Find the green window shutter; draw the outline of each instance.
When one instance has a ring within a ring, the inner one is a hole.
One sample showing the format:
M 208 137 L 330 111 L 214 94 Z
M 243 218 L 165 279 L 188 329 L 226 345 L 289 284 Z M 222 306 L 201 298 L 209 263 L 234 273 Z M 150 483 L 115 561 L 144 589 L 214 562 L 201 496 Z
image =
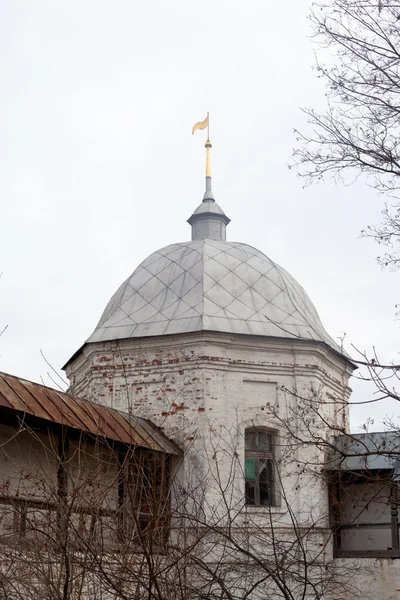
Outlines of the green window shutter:
M 250 460 L 246 458 L 245 461 L 245 480 L 248 481 L 255 481 L 256 479 L 256 459 L 251 458 Z

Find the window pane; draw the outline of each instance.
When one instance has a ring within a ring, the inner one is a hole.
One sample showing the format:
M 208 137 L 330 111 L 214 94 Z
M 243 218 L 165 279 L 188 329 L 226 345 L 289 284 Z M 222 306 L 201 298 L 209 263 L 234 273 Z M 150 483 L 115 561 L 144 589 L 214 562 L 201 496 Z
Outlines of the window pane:
M 267 435 L 265 431 L 258 431 L 258 449 L 262 451 L 266 451 L 267 449 Z
M 245 449 L 248 450 L 256 450 L 256 431 L 247 429 L 245 432 Z
M 246 481 L 255 481 L 256 479 L 256 460 L 254 459 L 250 459 L 246 458 L 245 461 L 245 477 Z
M 246 481 L 245 484 L 245 501 L 247 505 L 255 505 L 255 481 Z
M 260 461 L 260 473 L 259 477 L 260 499 L 260 505 L 272 505 L 273 481 L 273 468 L 271 460 L 267 460 L 266 463 Z

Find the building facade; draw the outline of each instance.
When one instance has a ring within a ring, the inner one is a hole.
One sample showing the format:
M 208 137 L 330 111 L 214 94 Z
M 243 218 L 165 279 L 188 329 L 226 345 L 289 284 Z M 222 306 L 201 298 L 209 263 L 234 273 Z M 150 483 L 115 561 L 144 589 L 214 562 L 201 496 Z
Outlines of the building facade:
M 180 519 L 171 519 L 177 540 L 191 549 L 197 570 L 193 580 L 221 591 L 223 598 L 375 598 L 368 590 L 379 589 L 382 600 L 396 599 L 400 585 L 398 563 L 392 558 L 378 574 L 374 560 L 336 558 L 331 500 L 325 466 L 337 436 L 349 433 L 348 411 L 349 379 L 356 365 L 324 330 L 316 310 L 304 290 L 287 272 L 261 252 L 245 244 L 226 241 L 226 229 L 230 221 L 213 197 L 210 174 L 207 170 L 205 198 L 188 220 L 192 230 L 192 240 L 164 247 L 148 257 L 119 288 L 109 302 L 94 332 L 65 366 L 73 394 L 150 420 L 181 446 L 185 457 L 176 474 L 173 505 Z M 387 587 L 383 581 L 389 572 L 392 583 Z

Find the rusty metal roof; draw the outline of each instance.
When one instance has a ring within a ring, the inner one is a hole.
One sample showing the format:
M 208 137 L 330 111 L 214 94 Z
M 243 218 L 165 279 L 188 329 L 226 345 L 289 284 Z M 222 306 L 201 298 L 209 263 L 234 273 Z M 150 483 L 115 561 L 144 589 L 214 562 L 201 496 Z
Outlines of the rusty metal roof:
M 37 383 L 4 373 L 0 371 L 0 406 L 32 415 L 39 418 L 99 436 L 126 444 L 139 446 L 170 454 L 181 454 L 181 450 L 174 442 L 167 438 L 161 430 L 148 420 L 115 410 L 104 406 Z

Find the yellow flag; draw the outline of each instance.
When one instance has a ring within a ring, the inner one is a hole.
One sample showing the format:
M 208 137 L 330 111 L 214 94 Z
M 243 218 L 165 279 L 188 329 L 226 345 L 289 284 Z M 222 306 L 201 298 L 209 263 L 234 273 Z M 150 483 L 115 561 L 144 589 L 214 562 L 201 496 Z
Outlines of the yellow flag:
M 202 121 L 195 124 L 192 130 L 192 135 L 194 134 L 196 130 L 202 130 L 209 126 L 209 116 L 207 115 L 206 119 Z

